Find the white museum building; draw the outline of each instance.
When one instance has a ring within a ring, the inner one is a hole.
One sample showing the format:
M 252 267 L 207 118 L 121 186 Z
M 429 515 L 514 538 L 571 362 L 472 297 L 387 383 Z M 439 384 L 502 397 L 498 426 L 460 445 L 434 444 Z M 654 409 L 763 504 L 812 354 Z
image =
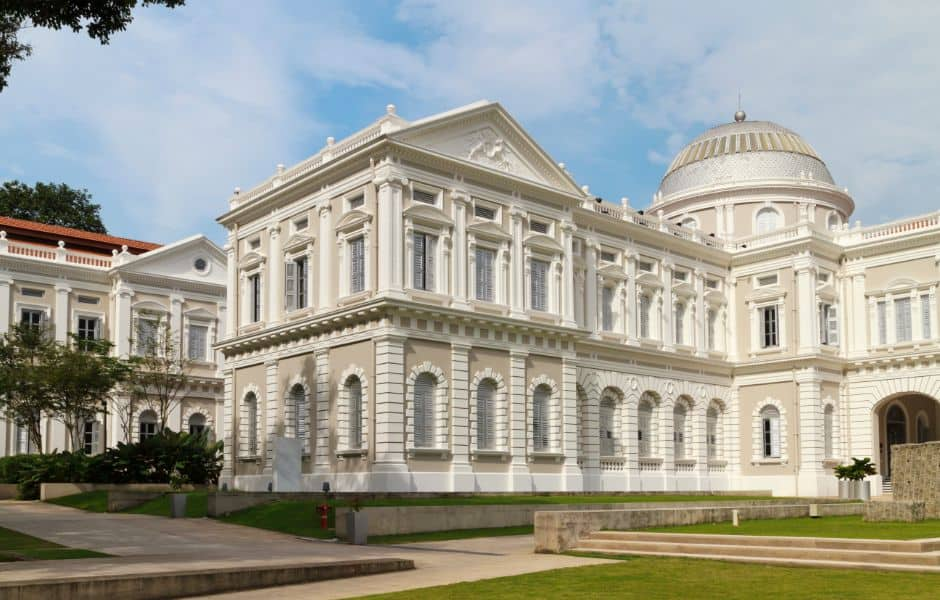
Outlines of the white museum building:
M 225 253 L 205 236 L 196 235 L 165 246 L 108 235 L 0 216 L 0 335 L 16 323 L 47 326 L 57 341 L 64 343 L 71 337 L 110 340 L 115 354 L 124 358 L 140 351 L 136 342 L 168 325 L 175 342 L 173 346 L 186 357 L 188 382 L 164 417 L 168 427 L 176 431 L 216 431 L 222 412 L 221 354 L 212 346 L 225 335 Z M 159 404 L 147 401 L 128 402 L 127 395 L 114 394 L 97 417 L 83 423 L 79 448 L 74 447 L 63 423 L 44 414 L 42 421 L 42 448 L 34 448 L 25 427 L 0 414 L 0 456 L 26 453 L 72 450 L 95 454 L 120 442 L 131 442 L 156 434 L 161 420 Z

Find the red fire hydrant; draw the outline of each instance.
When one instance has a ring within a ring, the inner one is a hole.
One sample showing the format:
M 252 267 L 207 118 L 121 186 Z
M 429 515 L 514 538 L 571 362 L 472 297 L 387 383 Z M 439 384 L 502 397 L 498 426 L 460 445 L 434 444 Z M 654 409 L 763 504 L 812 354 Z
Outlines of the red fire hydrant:
M 318 506 L 318 510 L 320 514 L 320 523 L 321 529 L 328 529 L 328 516 L 329 508 L 328 504 L 324 503 Z

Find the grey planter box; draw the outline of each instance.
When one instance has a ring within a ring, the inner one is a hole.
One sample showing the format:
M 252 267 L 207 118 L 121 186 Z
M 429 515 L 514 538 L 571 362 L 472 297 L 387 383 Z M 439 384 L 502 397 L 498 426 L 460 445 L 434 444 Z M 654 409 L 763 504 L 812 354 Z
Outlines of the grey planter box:
M 838 495 L 840 499 L 851 499 L 851 490 L 850 481 L 846 479 L 838 479 Z
M 346 524 L 347 541 L 352 544 L 361 545 L 367 544 L 368 532 L 368 516 L 366 512 L 362 511 L 351 511 L 345 514 Z
M 185 518 L 186 515 L 187 493 L 170 493 L 170 513 L 171 518 Z
M 858 487 L 858 493 L 857 498 L 867 502 L 871 499 L 871 481 L 857 481 Z

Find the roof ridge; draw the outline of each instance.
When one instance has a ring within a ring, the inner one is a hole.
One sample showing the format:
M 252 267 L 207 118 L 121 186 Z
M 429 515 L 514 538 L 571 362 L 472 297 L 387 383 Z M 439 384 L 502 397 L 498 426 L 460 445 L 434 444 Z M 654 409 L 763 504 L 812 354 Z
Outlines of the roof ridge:
M 123 245 L 144 250 L 153 250 L 162 246 L 161 244 L 106 234 L 97 233 L 75 228 L 6 216 L 0 216 L 0 227 L 5 225 L 47 234 L 61 235 L 84 240 Z

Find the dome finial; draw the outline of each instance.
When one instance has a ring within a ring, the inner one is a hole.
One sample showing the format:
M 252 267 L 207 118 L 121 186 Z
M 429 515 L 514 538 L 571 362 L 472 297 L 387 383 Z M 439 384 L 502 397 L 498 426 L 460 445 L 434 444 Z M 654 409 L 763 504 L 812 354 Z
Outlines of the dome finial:
M 741 108 L 741 93 L 739 89 L 738 96 L 738 105 L 737 110 L 734 115 L 735 122 L 743 122 L 746 118 L 746 114 Z

